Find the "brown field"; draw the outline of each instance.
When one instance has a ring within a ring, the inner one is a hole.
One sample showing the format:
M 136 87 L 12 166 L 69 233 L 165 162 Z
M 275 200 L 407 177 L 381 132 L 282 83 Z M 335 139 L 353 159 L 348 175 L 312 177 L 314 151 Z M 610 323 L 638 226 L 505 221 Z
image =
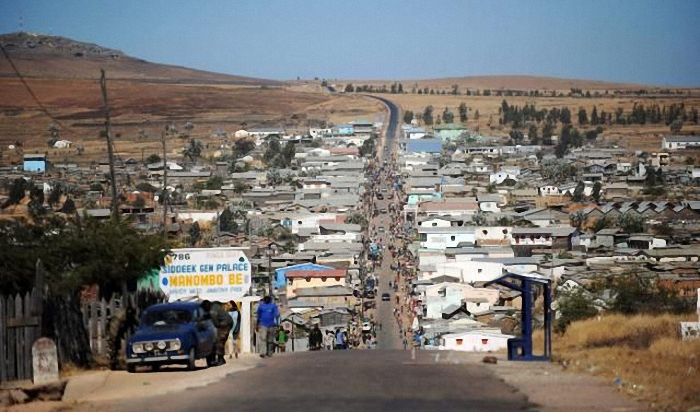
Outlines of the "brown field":
M 669 315 L 640 315 L 634 316 L 606 315 L 601 317 L 572 323 L 563 336 L 555 335 L 553 345 L 554 359 L 568 368 L 604 377 L 613 385 L 616 379 L 621 390 L 648 403 L 656 410 L 687 410 L 700 405 L 700 340 L 682 341 L 678 335 L 679 321 L 696 320 L 694 315 L 679 316 Z M 542 345 L 541 338 L 536 344 Z
M 138 158 L 160 151 L 160 136 L 166 125 L 174 123 L 181 132 L 188 121 L 195 125 L 190 135 L 203 141 L 207 146 L 205 157 L 214 153 L 221 142 L 211 134 L 216 131 L 234 132 L 242 128 L 267 127 L 284 127 L 290 130 L 302 130 L 322 122 L 338 123 L 361 118 L 373 120 L 384 108 L 375 102 L 357 96 L 331 95 L 317 82 L 283 82 L 207 72 L 175 66 L 153 63 L 130 57 L 118 51 L 59 37 L 14 33 L 0 36 L 0 41 L 47 112 L 43 112 L 16 76 L 6 58 L 0 56 L 0 163 L 18 162 L 22 152 L 8 150 L 9 145 L 21 141 L 24 153 L 47 152 L 51 160 L 86 162 L 106 157 L 105 141 L 98 137 L 104 122 L 99 84 L 100 68 L 106 71 L 116 152 L 121 156 Z M 50 123 L 58 123 L 61 138 L 73 141 L 74 148 L 60 150 L 47 147 Z M 174 154 L 179 154 L 186 141 L 175 138 L 168 146 Z M 77 156 L 77 145 L 84 146 L 85 154 Z
M 654 86 L 626 83 L 610 82 L 581 79 L 570 79 L 540 76 L 516 75 L 495 75 L 491 76 L 474 76 L 428 79 L 419 79 L 397 80 L 403 87 L 405 92 L 410 92 L 412 88 L 421 89 L 426 88 L 438 90 L 451 90 L 454 85 L 458 85 L 460 91 L 464 92 L 468 89 L 475 91 L 487 89 L 496 90 L 522 90 L 557 91 L 568 92 L 572 88 L 594 91 L 599 91 L 603 94 L 606 89 L 611 92 L 615 90 L 626 91 L 644 89 L 652 90 L 658 88 Z M 357 85 L 390 86 L 395 80 L 338 80 L 334 82 L 337 86 L 345 86 L 348 82 Z
M 458 119 L 458 107 L 463 101 L 469 108 L 467 125 L 485 135 L 507 136 L 508 129 L 498 125 L 499 109 L 504 98 L 511 105 L 522 106 L 526 104 L 533 104 L 538 108 L 568 107 L 572 114 L 572 121 L 577 127 L 577 114 L 580 107 L 585 108 L 589 116 L 594 105 L 596 106 L 599 114 L 604 110 L 609 113 L 620 107 L 629 112 L 635 103 L 647 105 L 651 104 L 668 105 L 675 103 L 684 103 L 687 108 L 694 107 L 700 108 L 700 96 L 682 97 L 613 97 L 602 98 L 548 97 L 518 97 L 431 95 L 405 94 L 383 94 L 383 96 L 395 102 L 404 110 L 411 110 L 415 113 L 423 111 L 426 106 L 430 105 L 434 106 L 434 116 L 441 114 L 446 106 Z M 669 133 L 669 128 L 663 124 L 657 125 L 632 125 L 626 126 L 612 125 L 605 128 L 604 136 L 607 141 L 634 149 L 651 151 L 660 149 L 661 136 Z M 682 132 L 700 132 L 700 125 L 685 124 Z M 480 111 L 478 121 L 474 119 L 476 110 Z M 488 125 L 491 117 L 491 126 Z
M 357 96 L 336 96 L 308 91 L 294 91 L 285 87 L 225 85 L 221 84 L 174 84 L 146 82 L 127 80 L 112 80 L 108 84 L 117 152 L 124 157 L 140 157 L 143 150 L 146 156 L 159 150 L 159 136 L 166 124 L 174 123 L 181 129 L 188 120 L 195 125 L 191 135 L 208 143 L 216 142 L 210 135 L 218 129 L 231 133 L 243 127 L 277 126 L 305 128 L 310 120 L 321 120 L 338 123 L 360 118 L 372 118 L 383 109 L 379 104 Z M 106 149 L 103 140 L 98 138 L 104 119 L 100 109 L 102 105 L 98 82 L 90 80 L 29 79 L 30 85 L 50 114 L 61 122 L 61 137 L 83 145 L 86 152 L 83 160 L 104 157 Z M 0 145 L 4 148 L 16 141 L 23 142 L 25 152 L 49 152 L 50 157 L 57 157 L 63 160 L 80 161 L 75 155 L 76 149 L 59 150 L 50 148 L 45 144 L 49 136 L 47 129 L 52 120 L 40 110 L 17 79 L 0 78 Z M 185 142 L 177 140 L 172 146 L 178 152 Z M 139 130 L 143 130 L 150 138 L 138 139 Z M 17 156 L 7 154 L 3 160 L 18 160 Z

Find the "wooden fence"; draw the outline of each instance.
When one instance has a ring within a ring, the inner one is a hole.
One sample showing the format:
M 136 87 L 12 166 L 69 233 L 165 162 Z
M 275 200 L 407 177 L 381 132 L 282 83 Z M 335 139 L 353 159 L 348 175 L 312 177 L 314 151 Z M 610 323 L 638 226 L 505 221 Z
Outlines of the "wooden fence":
M 126 299 L 120 295 L 115 295 L 109 300 L 104 299 L 82 303 L 81 308 L 83 316 L 83 321 L 87 332 L 91 350 L 94 356 L 107 356 L 109 348 L 107 340 L 109 335 L 108 329 L 110 320 L 115 313 L 128 304 L 136 309 L 136 314 L 139 318 L 142 310 L 153 304 L 164 302 L 165 298 L 163 294 L 152 292 L 140 292 L 126 295 Z
M 24 295 L 0 296 L 0 383 L 12 381 L 31 380 L 33 376 L 32 357 L 31 349 L 33 344 L 41 335 L 43 299 L 34 288 L 31 292 Z M 136 308 L 137 316 L 144 309 L 150 305 L 164 301 L 164 295 L 156 293 L 147 292 L 126 295 L 126 300 L 119 296 L 114 296 L 108 302 L 104 299 L 97 301 L 83 303 L 81 307 L 84 323 L 89 339 L 91 350 L 94 356 L 106 356 L 108 352 L 107 338 L 110 318 L 127 302 Z
M 41 336 L 41 300 L 36 289 L 31 292 L 21 295 L 0 296 L 0 382 L 32 379 L 32 346 L 35 340 Z

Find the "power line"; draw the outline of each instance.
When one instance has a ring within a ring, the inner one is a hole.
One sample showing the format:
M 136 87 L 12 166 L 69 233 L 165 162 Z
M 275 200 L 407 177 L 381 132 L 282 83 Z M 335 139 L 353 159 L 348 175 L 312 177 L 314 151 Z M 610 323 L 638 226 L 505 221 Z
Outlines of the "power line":
M 67 131 L 71 131 L 76 134 L 78 133 L 73 129 L 65 125 L 59 120 L 51 114 L 48 110 L 38 98 L 24 78 L 4 47 L 0 43 L 0 50 L 9 63 L 18 78 L 41 111 L 61 128 Z

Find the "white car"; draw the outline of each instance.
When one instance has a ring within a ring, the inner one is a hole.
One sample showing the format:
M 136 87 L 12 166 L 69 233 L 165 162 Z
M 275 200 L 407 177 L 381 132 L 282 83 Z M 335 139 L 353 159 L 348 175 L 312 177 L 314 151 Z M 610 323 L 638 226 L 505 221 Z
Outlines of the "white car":
M 362 323 L 362 331 L 367 333 L 371 332 L 372 328 L 372 326 L 370 322 L 366 321 Z

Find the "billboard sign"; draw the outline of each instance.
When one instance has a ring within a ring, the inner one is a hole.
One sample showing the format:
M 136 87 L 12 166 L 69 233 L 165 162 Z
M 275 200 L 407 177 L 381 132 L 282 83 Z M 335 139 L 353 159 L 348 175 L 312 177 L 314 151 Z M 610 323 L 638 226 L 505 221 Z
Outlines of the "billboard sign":
M 251 265 L 246 255 L 240 249 L 224 247 L 226 248 L 199 248 L 173 249 L 165 258 L 164 265 L 160 268 L 159 281 L 160 288 L 168 297 L 169 301 L 196 297 L 203 300 L 218 301 L 225 302 L 231 300 L 238 300 L 249 292 L 251 284 Z

